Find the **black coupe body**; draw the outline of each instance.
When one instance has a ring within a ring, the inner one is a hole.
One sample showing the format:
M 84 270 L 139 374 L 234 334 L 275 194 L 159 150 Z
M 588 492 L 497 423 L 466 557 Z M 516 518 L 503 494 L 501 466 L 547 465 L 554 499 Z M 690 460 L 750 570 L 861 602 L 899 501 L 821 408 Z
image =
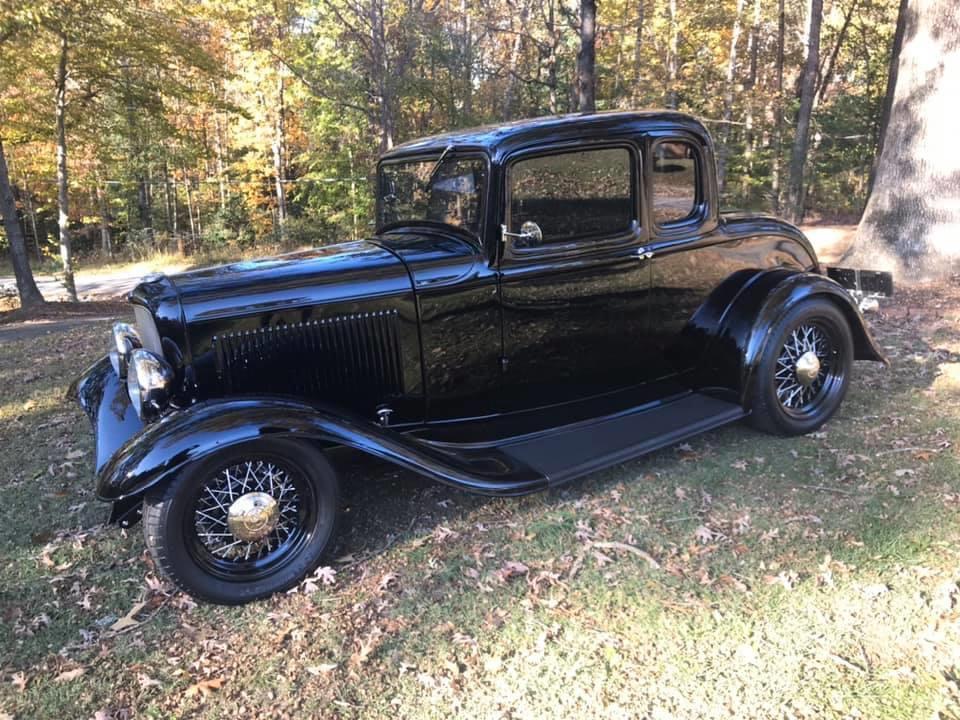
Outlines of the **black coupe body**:
M 540 490 L 747 416 L 757 425 L 782 435 L 808 432 L 826 421 L 841 403 L 854 359 L 883 361 L 851 293 L 828 276 L 801 232 L 774 217 L 719 213 L 712 140 L 700 121 L 673 112 L 631 112 L 541 119 L 441 135 L 398 146 L 380 159 L 377 183 L 377 232 L 371 237 L 267 259 L 145 279 L 130 295 L 137 326 L 119 324 L 113 332 L 117 348 L 78 379 L 75 394 L 95 425 L 98 497 L 115 503 L 114 518 L 128 525 L 143 513 L 146 539 L 161 568 L 183 589 L 213 602 L 240 603 L 290 586 L 319 562 L 333 535 L 338 503 L 337 476 L 326 455 L 331 448 L 350 447 L 459 488 L 494 495 L 515 495 Z

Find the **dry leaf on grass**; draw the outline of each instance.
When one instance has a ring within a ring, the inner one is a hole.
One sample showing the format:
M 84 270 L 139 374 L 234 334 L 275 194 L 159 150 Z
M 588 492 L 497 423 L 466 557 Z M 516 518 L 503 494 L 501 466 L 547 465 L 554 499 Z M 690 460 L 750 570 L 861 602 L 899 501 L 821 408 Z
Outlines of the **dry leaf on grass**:
M 525 575 L 529 572 L 529 568 L 521 562 L 515 561 L 507 561 L 500 570 L 496 571 L 496 577 L 502 582 L 507 582 L 509 579 Z
M 187 688 L 185 694 L 188 698 L 197 695 L 206 696 L 221 688 L 225 680 L 221 676 L 216 678 L 202 680 Z
M 14 686 L 21 692 L 25 691 L 28 681 L 26 674 L 22 672 L 16 672 L 11 675 L 11 681 Z
M 78 667 L 70 670 L 64 671 L 55 677 L 54 681 L 58 683 L 62 683 L 71 681 L 81 676 L 85 673 L 85 669 L 82 667 Z
M 338 663 L 329 663 L 312 666 L 307 666 L 306 669 L 308 673 L 317 676 L 331 672 L 338 667 Z
M 136 619 L 136 615 L 140 613 L 146 606 L 146 602 L 138 602 L 126 614 L 111 625 L 110 630 L 114 632 L 118 632 L 142 624 Z

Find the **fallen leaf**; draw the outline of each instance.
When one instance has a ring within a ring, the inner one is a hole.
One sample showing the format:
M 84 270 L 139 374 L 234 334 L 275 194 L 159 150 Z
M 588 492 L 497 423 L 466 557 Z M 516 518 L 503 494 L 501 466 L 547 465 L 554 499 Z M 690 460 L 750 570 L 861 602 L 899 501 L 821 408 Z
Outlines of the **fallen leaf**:
M 699 542 L 706 544 L 710 542 L 714 539 L 715 535 L 714 531 L 704 525 L 701 525 L 695 530 L 694 535 L 695 539 Z
M 67 460 L 72 460 L 77 459 L 82 457 L 86 454 L 86 450 L 75 450 L 70 452 L 65 456 Z
M 136 619 L 136 615 L 142 611 L 146 605 L 146 602 L 138 602 L 128 612 L 128 613 L 119 619 L 110 626 L 110 631 L 117 632 L 142 624 Z
M 338 667 L 338 663 L 328 663 L 306 667 L 307 672 L 313 675 L 317 676 L 331 672 Z
M 222 677 L 212 678 L 213 679 L 202 680 L 187 688 L 185 695 L 189 697 L 200 694 L 206 696 L 222 687 L 224 680 Z
M 162 685 L 161 681 L 156 680 L 141 672 L 137 674 L 137 679 L 139 684 L 142 689 L 145 689 L 151 687 L 157 687 Z
M 394 572 L 386 572 L 380 579 L 378 583 L 377 588 L 380 593 L 383 593 L 392 588 L 399 589 L 399 575 Z
M 529 570 L 528 566 L 519 561 L 507 561 L 500 570 L 497 571 L 496 575 L 503 583 L 514 577 L 521 576 L 527 574 Z
M 81 666 L 76 668 L 62 672 L 54 678 L 54 681 L 58 683 L 69 682 L 79 677 L 85 673 L 85 669 Z
M 14 686 L 21 692 L 25 691 L 28 681 L 26 674 L 22 672 L 16 672 L 11 675 L 11 681 Z

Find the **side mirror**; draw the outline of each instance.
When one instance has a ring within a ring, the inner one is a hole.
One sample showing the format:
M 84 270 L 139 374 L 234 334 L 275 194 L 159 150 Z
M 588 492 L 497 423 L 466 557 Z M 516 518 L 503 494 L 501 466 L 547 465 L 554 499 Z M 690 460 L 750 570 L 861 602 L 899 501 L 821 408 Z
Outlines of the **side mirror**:
M 520 247 L 529 247 L 541 244 L 543 239 L 542 231 L 537 223 L 530 221 L 526 221 L 521 226 L 521 231 L 517 233 L 510 232 L 505 224 L 501 226 L 502 238 L 502 242 L 506 243 L 508 238 L 514 238 L 520 241 L 516 244 Z

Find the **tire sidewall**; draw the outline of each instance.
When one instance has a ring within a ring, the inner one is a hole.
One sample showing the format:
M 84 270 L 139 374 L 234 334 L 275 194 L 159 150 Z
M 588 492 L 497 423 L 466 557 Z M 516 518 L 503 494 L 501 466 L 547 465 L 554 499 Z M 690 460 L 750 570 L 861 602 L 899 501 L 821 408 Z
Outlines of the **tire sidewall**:
M 830 419 L 844 400 L 849 384 L 853 359 L 853 343 L 849 325 L 842 311 L 831 300 L 818 298 L 803 301 L 788 310 L 775 325 L 769 334 L 752 381 L 753 424 L 765 430 L 773 430 L 781 434 L 800 435 L 814 431 Z M 841 344 L 838 348 L 842 375 L 839 385 L 825 397 L 815 411 L 804 417 L 799 417 L 786 411 L 780 403 L 772 378 L 775 374 L 777 359 L 790 333 L 798 326 L 810 322 L 829 326 L 832 341 Z
M 321 453 L 304 443 L 285 440 L 264 439 L 241 444 L 216 453 L 193 464 L 165 485 L 161 491 L 147 495 L 144 504 L 144 533 L 146 542 L 159 566 L 176 585 L 193 596 L 215 603 L 233 605 L 247 602 L 289 589 L 317 566 L 335 533 L 339 504 L 339 488 L 333 468 Z M 197 484 L 209 478 L 219 467 L 259 455 L 282 457 L 303 472 L 305 480 L 312 488 L 315 504 L 309 539 L 293 551 L 294 555 L 273 571 L 255 579 L 233 581 L 216 576 L 198 564 L 188 546 L 187 523 L 192 521 Z

